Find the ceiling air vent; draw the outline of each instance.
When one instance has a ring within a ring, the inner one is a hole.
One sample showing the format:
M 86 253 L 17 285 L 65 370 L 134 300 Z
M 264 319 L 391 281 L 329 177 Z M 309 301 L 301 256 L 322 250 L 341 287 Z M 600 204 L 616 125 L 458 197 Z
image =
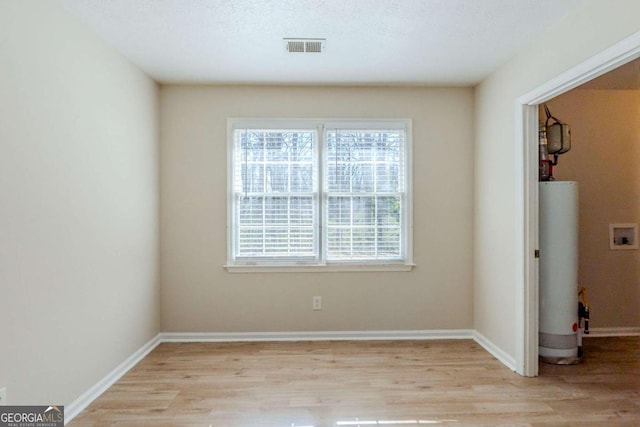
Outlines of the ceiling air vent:
M 295 38 L 284 38 L 285 48 L 287 52 L 292 53 L 322 53 L 325 49 L 326 39 L 314 38 L 301 39 L 301 38 L 293 39 Z

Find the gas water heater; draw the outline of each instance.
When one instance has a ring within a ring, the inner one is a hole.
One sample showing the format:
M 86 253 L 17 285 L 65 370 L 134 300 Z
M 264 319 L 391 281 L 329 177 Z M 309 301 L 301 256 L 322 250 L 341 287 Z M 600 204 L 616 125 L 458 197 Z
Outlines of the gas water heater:
M 539 354 L 541 360 L 548 363 L 565 364 L 574 364 L 580 361 L 578 353 L 578 259 L 578 183 L 570 181 L 539 181 L 539 247 L 540 251 L 539 268 Z

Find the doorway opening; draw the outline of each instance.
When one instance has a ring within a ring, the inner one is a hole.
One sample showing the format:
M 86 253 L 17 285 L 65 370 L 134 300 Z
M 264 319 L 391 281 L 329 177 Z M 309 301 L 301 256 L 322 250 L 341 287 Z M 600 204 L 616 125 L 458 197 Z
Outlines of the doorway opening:
M 519 229 L 516 255 L 519 281 L 517 293 L 516 372 L 525 376 L 538 376 L 538 260 L 535 255 L 538 248 L 538 113 L 539 105 L 640 57 L 640 31 L 542 85 L 517 99 L 516 104 L 516 143 L 517 191 L 518 209 L 516 213 Z

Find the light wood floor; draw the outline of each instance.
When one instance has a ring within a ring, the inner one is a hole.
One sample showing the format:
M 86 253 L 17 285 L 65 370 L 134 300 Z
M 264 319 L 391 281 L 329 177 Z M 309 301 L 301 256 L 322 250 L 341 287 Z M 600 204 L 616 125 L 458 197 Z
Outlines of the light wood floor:
M 441 425 L 457 425 L 640 426 L 640 337 L 587 338 L 584 344 L 586 359 L 583 364 L 574 366 L 541 365 L 539 378 L 523 378 L 510 371 L 473 341 L 378 341 L 356 342 L 244 343 L 166 343 L 159 346 L 134 368 L 71 422 L 71 426 L 249 426 L 287 427 L 296 426 L 337 426 L 344 422 L 359 419 L 362 425 L 385 425 L 389 426 L 426 425 L 425 421 L 439 421 Z M 387 424 L 383 421 L 405 421 Z M 375 420 L 378 424 L 364 424 Z

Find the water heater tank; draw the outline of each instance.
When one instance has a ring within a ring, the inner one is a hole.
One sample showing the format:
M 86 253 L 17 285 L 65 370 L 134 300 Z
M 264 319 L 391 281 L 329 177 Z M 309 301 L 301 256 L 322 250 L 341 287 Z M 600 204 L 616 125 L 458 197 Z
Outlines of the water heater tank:
M 577 281 L 578 269 L 578 183 L 569 181 L 550 181 L 539 183 L 539 244 L 540 251 L 539 268 L 539 355 L 541 360 L 548 363 L 565 364 L 578 363 L 578 285 Z

